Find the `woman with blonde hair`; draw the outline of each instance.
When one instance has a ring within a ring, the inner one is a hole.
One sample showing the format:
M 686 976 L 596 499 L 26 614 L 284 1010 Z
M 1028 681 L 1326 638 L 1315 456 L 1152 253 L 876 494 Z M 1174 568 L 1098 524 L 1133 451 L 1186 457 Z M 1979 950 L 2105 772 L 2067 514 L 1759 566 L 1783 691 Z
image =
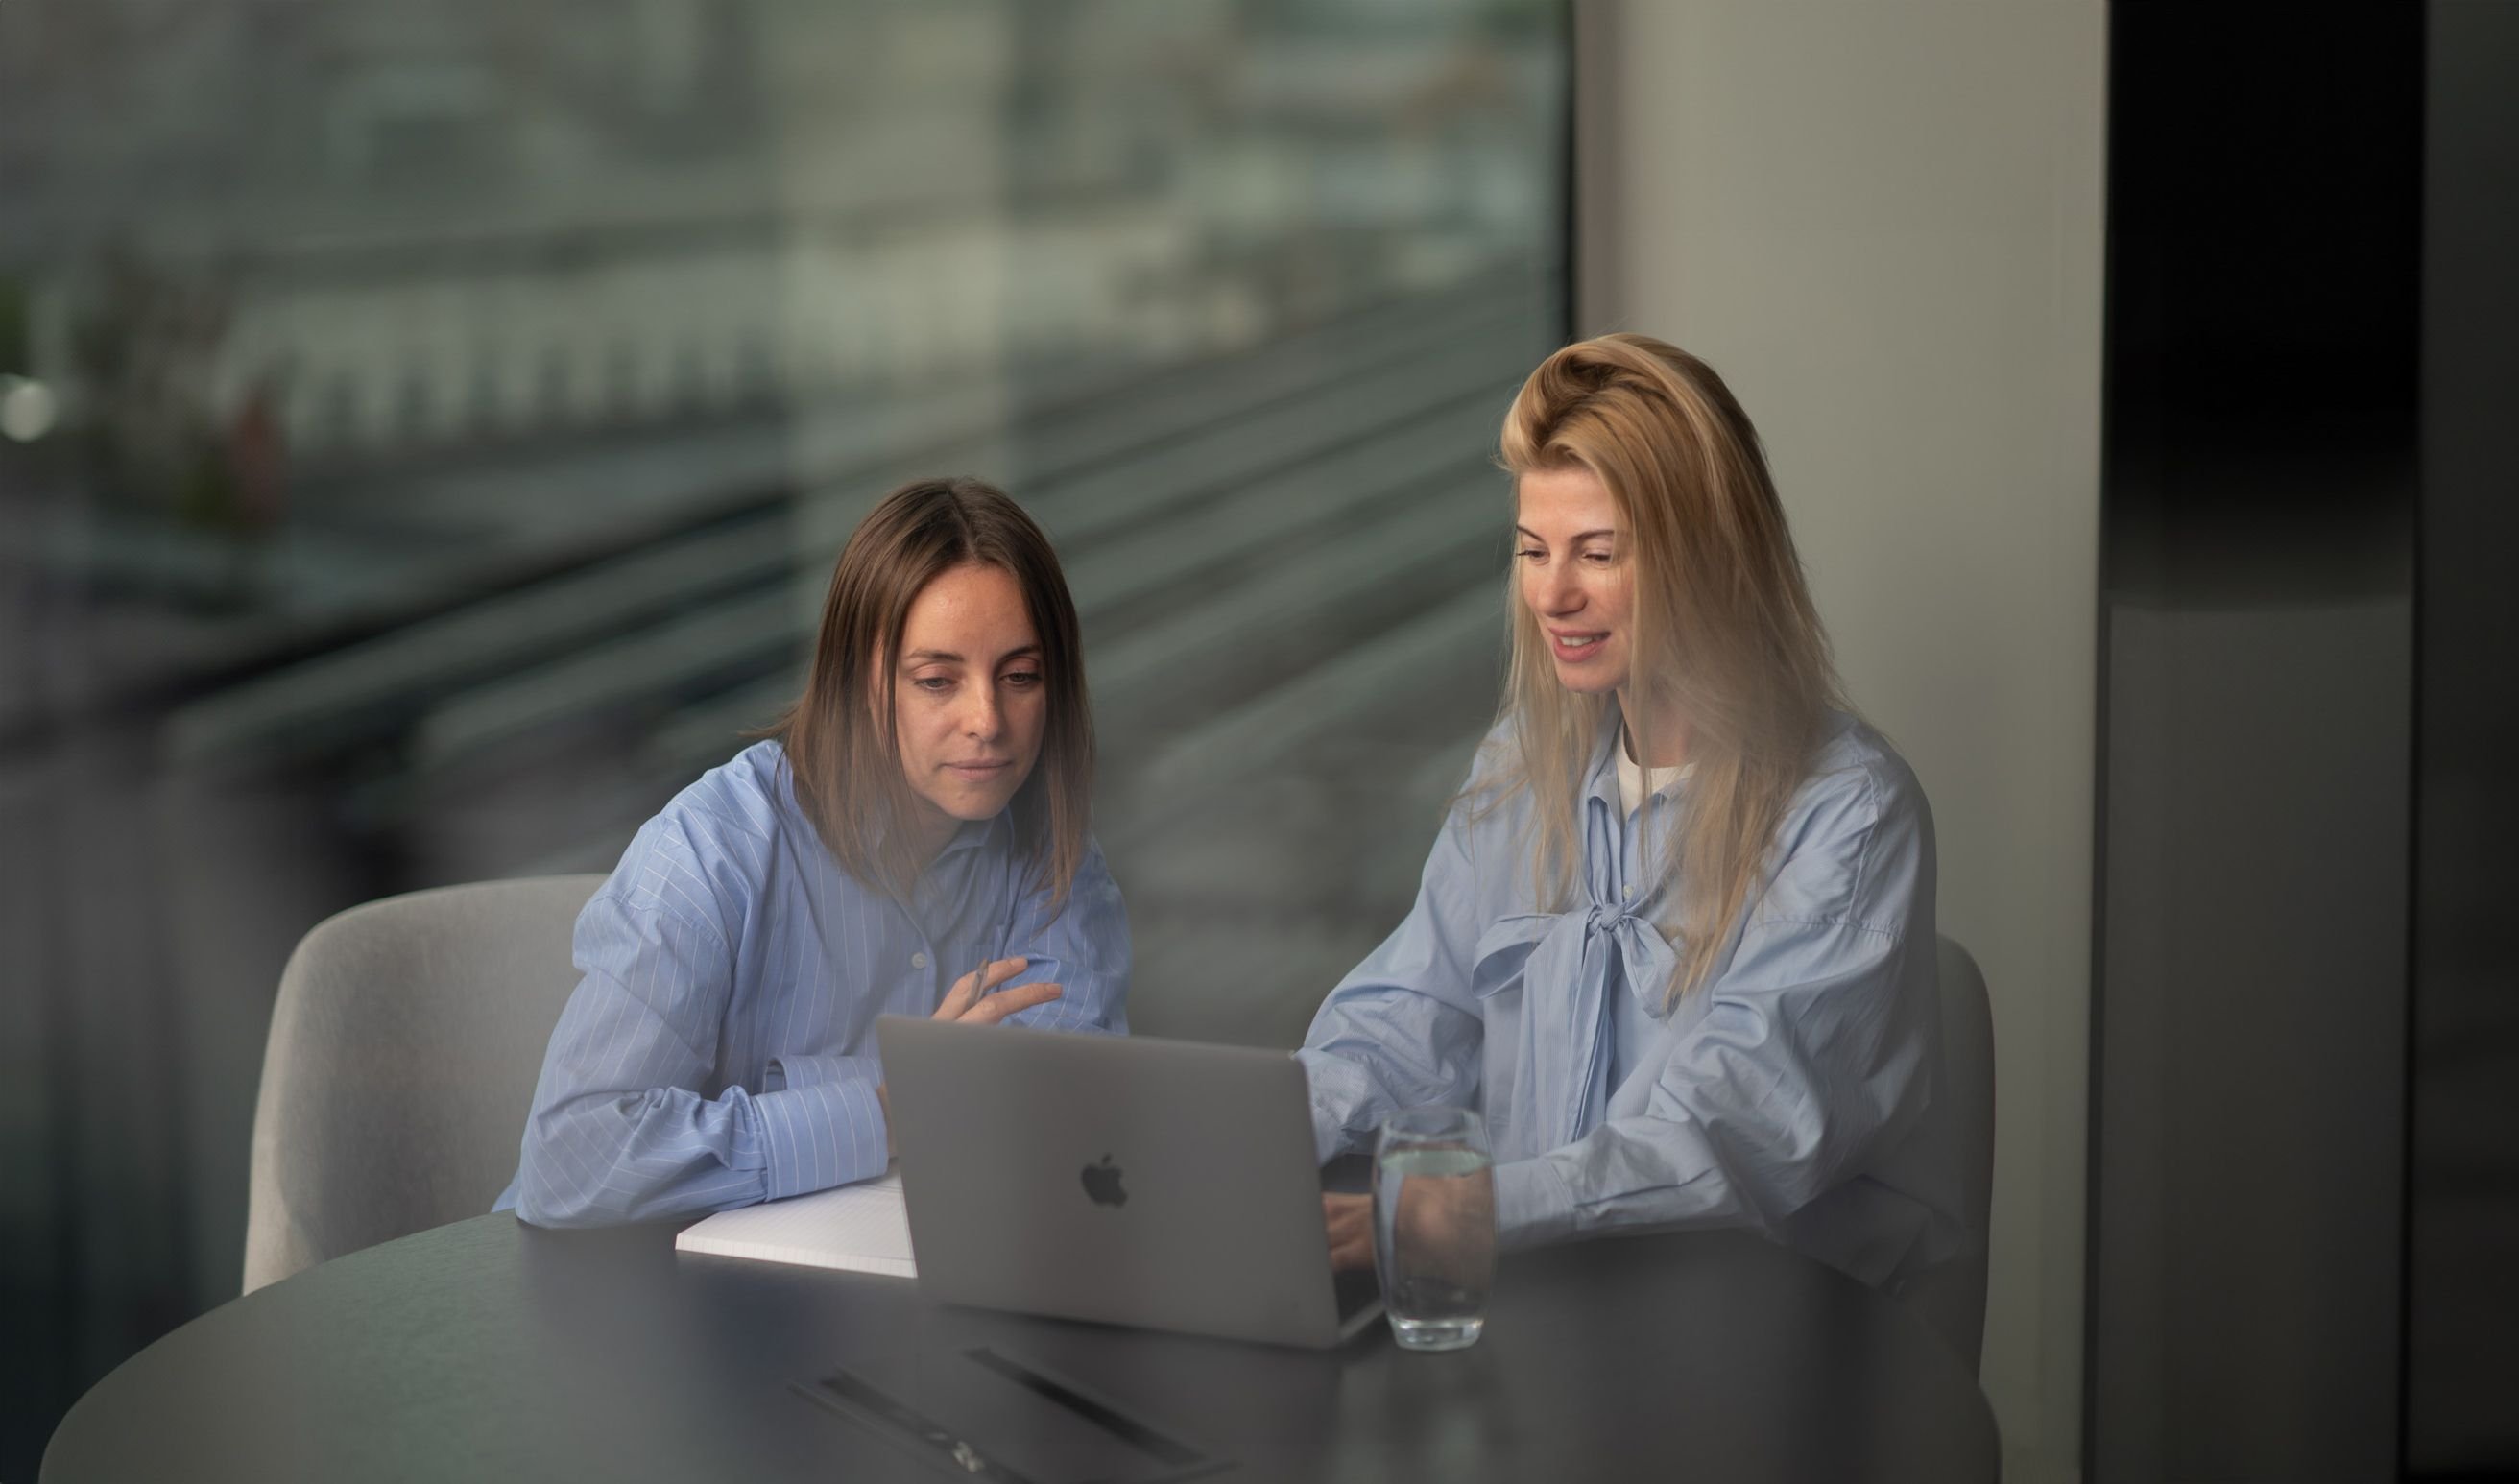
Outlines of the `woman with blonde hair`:
M 892 1138 L 873 1024 L 884 1013 L 1122 1034 L 1130 946 L 1122 900 L 1088 830 L 1094 744 L 1075 610 L 1055 554 L 1039 526 L 1002 493 L 974 479 L 932 479 L 897 488 L 866 516 L 838 556 L 804 694 L 771 735 L 696 780 L 642 828 L 575 925 L 579 983 L 553 1031 L 524 1131 L 517 1178 L 497 1203 L 539 1225 L 587 1225 L 713 1210 L 851 1183 L 884 1172 Z
M 1934 1099 L 1939 1058 L 1932 821 L 1917 779 L 1884 740 L 1848 711 L 1754 427 L 1715 371 L 1676 347 L 1639 334 L 1613 334 L 1562 348 L 1530 374 L 1505 418 L 1500 459 L 1516 483 L 1511 665 L 1498 719 L 1435 845 L 1413 911 L 1327 998 L 1302 1049 L 1322 1157 L 1368 1146 L 1381 1119 L 1411 1105 L 1479 1106 L 1496 1157 L 1495 1220 L 1507 1247 L 1627 1228 L 1746 1225 L 1878 1286 L 1892 1287 L 1964 1247 L 1953 1134 Z M 1363 1197 L 1324 1197 L 1335 1262 L 1370 1265 L 1373 1242 Z

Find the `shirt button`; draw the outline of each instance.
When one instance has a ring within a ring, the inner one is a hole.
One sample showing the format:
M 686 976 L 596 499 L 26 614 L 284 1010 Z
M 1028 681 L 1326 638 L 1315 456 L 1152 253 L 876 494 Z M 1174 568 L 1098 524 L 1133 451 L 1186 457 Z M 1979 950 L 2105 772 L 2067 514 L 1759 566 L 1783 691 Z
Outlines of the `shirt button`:
M 911 961 L 913 968 L 923 970 L 928 967 L 929 960 L 925 952 L 913 953 Z

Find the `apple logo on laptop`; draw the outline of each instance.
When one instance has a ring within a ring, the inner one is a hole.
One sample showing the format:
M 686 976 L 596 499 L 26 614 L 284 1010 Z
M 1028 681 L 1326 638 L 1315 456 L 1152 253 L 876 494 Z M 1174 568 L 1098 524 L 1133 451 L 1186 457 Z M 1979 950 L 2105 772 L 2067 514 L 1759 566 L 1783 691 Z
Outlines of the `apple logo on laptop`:
M 1128 1197 L 1123 1186 L 1123 1170 L 1112 1164 L 1110 1156 L 1106 1153 L 1098 1163 L 1085 1166 L 1082 1172 L 1082 1183 L 1088 1198 L 1096 1203 L 1114 1206 L 1126 1205 Z

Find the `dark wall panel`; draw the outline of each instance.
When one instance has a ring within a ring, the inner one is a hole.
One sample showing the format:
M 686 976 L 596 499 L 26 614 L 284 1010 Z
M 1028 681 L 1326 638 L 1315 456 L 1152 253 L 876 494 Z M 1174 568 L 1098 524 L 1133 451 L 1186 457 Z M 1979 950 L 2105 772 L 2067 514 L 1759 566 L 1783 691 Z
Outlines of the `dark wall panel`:
M 2420 7 L 2285 10 L 2119 4 L 2111 13 L 2109 264 L 2102 499 L 2102 722 L 2087 1476 L 2096 1484 L 2384 1480 L 2396 1477 L 2409 781 L 2412 741 L 2412 583 L 2423 27 Z
M 2500 0 L 2435 0 L 2429 33 L 2423 268 L 2422 502 L 2414 938 L 2414 1019 L 2406 1458 L 2413 1476 L 2519 1476 L 2519 987 L 2509 937 L 2519 796 L 2512 779 L 2512 739 L 2519 734 L 2519 594 L 2511 576 L 2519 550 L 2519 7 Z

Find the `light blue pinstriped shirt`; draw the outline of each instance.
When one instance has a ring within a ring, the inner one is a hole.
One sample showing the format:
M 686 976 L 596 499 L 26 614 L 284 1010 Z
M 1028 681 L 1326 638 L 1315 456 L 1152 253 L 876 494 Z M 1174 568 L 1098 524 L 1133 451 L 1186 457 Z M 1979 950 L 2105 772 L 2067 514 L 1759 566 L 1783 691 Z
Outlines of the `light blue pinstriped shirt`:
M 1407 1105 L 1481 1108 L 1495 1156 L 1498 1234 L 1511 1246 L 1625 1228 L 1746 1225 L 1878 1286 L 1891 1286 L 1976 1244 L 1960 1217 L 1957 1131 L 1936 1093 L 1940 1062 L 1932 820 L 1914 774 L 1878 735 L 1851 717 L 1837 717 L 1777 832 L 1777 847 L 1708 982 L 1666 1015 L 1661 999 L 1677 954 L 1657 924 L 1669 904 L 1644 857 L 1645 833 L 1684 804 L 1687 781 L 1674 782 L 1630 814 L 1619 802 L 1611 727 L 1577 799 L 1584 857 L 1574 904 L 1564 913 L 1538 910 L 1525 840 L 1526 794 L 1474 823 L 1457 807 L 1438 835 L 1412 913 L 1325 1000 L 1302 1049 L 1321 1156 L 1368 1146 L 1382 1117 Z
M 922 877 L 909 908 L 851 876 L 831 856 L 797 805 L 779 744 L 765 740 L 695 781 L 644 826 L 576 923 L 573 956 L 583 978 L 554 1028 L 524 1132 L 518 1175 L 496 1204 L 541 1226 L 593 1225 L 728 1208 L 871 1178 L 888 1164 L 873 1026 L 880 1014 L 930 1014 L 956 978 L 992 959 L 1027 954 L 1032 962 L 1009 982 L 1058 982 L 1064 996 L 1008 1021 L 1037 1028 L 1124 1033 L 1129 944 L 1124 906 L 1097 847 L 1089 849 L 1063 909 L 1052 916 L 1046 888 L 1029 888 L 1008 814 L 965 825 Z

